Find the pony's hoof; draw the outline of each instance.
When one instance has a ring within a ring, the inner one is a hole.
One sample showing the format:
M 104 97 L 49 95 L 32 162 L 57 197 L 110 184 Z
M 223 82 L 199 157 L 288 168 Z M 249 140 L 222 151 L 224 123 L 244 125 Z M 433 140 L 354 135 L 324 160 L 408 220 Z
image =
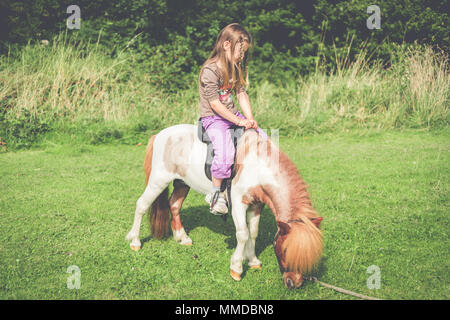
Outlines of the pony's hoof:
M 193 240 L 188 237 L 183 238 L 181 241 L 177 242 L 182 245 L 188 246 L 192 246 Z
M 130 248 L 134 251 L 138 251 L 142 248 L 139 246 L 135 246 L 131 245 Z
M 232 278 L 236 281 L 240 281 L 241 279 L 241 275 L 237 273 L 231 269 L 230 270 L 230 274 Z
M 262 270 L 262 269 L 261 265 L 253 265 L 255 266 L 250 266 L 250 269 L 261 270 Z

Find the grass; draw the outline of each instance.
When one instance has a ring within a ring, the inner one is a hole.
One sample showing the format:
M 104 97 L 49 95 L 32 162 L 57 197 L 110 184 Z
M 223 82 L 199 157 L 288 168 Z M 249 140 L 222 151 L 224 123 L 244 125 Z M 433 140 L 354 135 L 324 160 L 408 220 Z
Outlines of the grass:
M 195 244 L 191 247 L 179 246 L 170 237 L 159 241 L 149 237 L 148 222 L 144 222 L 140 232 L 143 245 L 141 252 L 132 252 L 124 239 L 131 226 L 136 202 L 144 187 L 142 164 L 146 141 L 142 139 L 142 146 L 115 144 L 95 146 L 82 143 L 60 144 L 54 141 L 43 141 L 40 149 L 0 154 L 0 299 L 349 299 L 353 298 L 309 282 L 297 290 L 290 291 L 284 288 L 272 246 L 276 226 L 272 213 L 266 208 L 262 215 L 256 249 L 263 266 L 262 271 L 245 270 L 242 282 L 234 282 L 229 275 L 229 260 L 236 244 L 232 219 L 225 222 L 209 214 L 202 196 L 191 191 L 182 209 L 182 222 Z M 323 218 L 324 256 L 315 274 L 320 280 L 359 293 L 386 299 L 449 299 L 449 242 L 448 238 L 449 208 L 449 133 L 445 130 L 405 130 L 401 131 L 357 130 L 335 134 L 305 135 L 301 137 L 280 137 L 280 144 L 297 166 L 308 184 L 313 203 Z M 77 265 L 81 271 L 81 290 L 67 289 L 67 267 Z M 378 265 L 381 271 L 381 289 L 367 289 L 367 267 Z
M 256 251 L 264 266 L 262 272 L 246 270 L 242 282 L 236 283 L 228 276 L 229 260 L 236 244 L 231 218 L 227 223 L 209 214 L 202 196 L 193 192 L 187 198 L 181 214 L 185 227 L 195 244 L 191 247 L 180 246 L 171 239 L 155 240 L 148 236 L 148 221 L 142 227 L 143 248 L 139 253 L 132 252 L 124 238 L 131 226 L 136 201 L 145 187 L 142 167 L 144 147 L 150 134 L 175 123 L 194 123 L 198 115 L 197 74 L 182 74 L 182 79 L 193 79 L 187 90 L 160 87 L 172 73 L 171 61 L 160 62 L 161 54 L 150 59 L 133 50 L 129 44 L 114 55 L 96 43 L 83 44 L 59 34 L 47 45 L 30 43 L 0 58 L 0 299 L 346 299 L 351 298 L 308 282 L 300 290 L 289 291 L 284 288 L 272 246 L 276 225 L 269 208 L 264 209 Z M 324 258 L 315 273 L 322 281 L 364 294 L 387 299 L 449 299 L 449 243 L 448 239 L 449 183 L 449 110 L 450 78 L 447 55 L 427 46 L 397 46 L 393 43 L 389 66 L 368 59 L 365 50 L 352 62 L 345 54 L 346 50 L 336 51 L 336 70 L 325 70 L 327 63 L 318 55 L 316 72 L 278 86 L 271 82 L 252 83 L 248 91 L 254 114 L 261 128 L 279 128 L 281 146 L 293 160 L 309 185 L 313 203 L 324 219 L 322 224 L 325 240 Z M 67 289 L 67 268 L 73 264 L 81 268 L 81 290 Z M 380 266 L 381 289 L 367 289 L 367 268 L 372 265 Z M 250 63 L 250 80 L 257 71 Z

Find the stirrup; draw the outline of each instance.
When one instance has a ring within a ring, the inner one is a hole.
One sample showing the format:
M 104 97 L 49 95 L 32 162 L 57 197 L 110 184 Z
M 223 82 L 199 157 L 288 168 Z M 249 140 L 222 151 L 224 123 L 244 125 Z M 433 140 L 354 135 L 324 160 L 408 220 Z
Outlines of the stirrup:
M 220 193 L 220 191 L 217 191 L 213 194 L 210 205 L 210 209 L 211 211 L 217 201 Z

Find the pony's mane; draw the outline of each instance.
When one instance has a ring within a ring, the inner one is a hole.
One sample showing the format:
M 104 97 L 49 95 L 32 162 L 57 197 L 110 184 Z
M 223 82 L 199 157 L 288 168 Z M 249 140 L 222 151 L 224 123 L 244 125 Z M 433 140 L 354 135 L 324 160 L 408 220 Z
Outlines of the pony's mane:
M 243 163 L 245 158 L 248 154 L 252 148 L 256 147 L 262 140 L 254 129 L 244 130 L 244 133 L 239 140 L 236 149 L 235 163 L 234 163 L 232 175 L 234 175 L 236 180 L 238 180 L 241 172 L 243 168 Z
M 305 215 L 309 218 L 317 217 L 317 213 L 313 208 L 307 189 L 308 187 L 302 178 L 296 166 L 283 151 L 277 148 L 277 152 L 279 153 L 280 170 L 289 188 L 289 201 L 290 205 L 288 218 L 293 220 L 298 219 L 301 215 Z
M 285 258 L 288 269 L 296 272 L 307 273 L 311 271 L 317 263 L 322 253 L 323 244 L 322 243 L 322 234 L 320 230 L 310 219 L 319 218 L 317 213 L 313 207 L 307 189 L 307 185 L 302 178 L 296 166 L 283 151 L 279 150 L 280 171 L 282 172 L 289 189 L 289 205 L 288 220 L 302 221 L 300 223 L 296 222 L 290 224 L 291 229 L 283 243 L 283 250 L 285 250 Z
M 308 273 L 312 270 L 319 260 L 322 254 L 322 250 L 323 246 L 322 241 L 322 234 L 319 228 L 314 225 L 309 218 L 303 216 L 299 218 L 304 221 L 301 223 L 292 223 L 290 231 L 283 243 L 282 250 L 285 250 L 285 260 L 289 270 L 302 273 Z

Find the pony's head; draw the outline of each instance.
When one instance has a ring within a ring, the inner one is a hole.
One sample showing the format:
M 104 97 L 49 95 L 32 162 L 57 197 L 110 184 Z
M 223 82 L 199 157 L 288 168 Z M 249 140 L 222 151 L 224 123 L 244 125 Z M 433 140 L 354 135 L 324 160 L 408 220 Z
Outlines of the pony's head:
M 277 221 L 278 227 L 278 231 L 274 241 L 274 248 L 278 260 L 284 283 L 287 287 L 291 289 L 299 287 L 303 282 L 303 275 L 310 272 L 318 262 L 322 254 L 322 234 L 319 228 L 320 223 L 323 218 L 315 216 L 311 217 L 302 214 L 298 216 L 298 219 L 292 220 L 285 222 L 281 221 Z

